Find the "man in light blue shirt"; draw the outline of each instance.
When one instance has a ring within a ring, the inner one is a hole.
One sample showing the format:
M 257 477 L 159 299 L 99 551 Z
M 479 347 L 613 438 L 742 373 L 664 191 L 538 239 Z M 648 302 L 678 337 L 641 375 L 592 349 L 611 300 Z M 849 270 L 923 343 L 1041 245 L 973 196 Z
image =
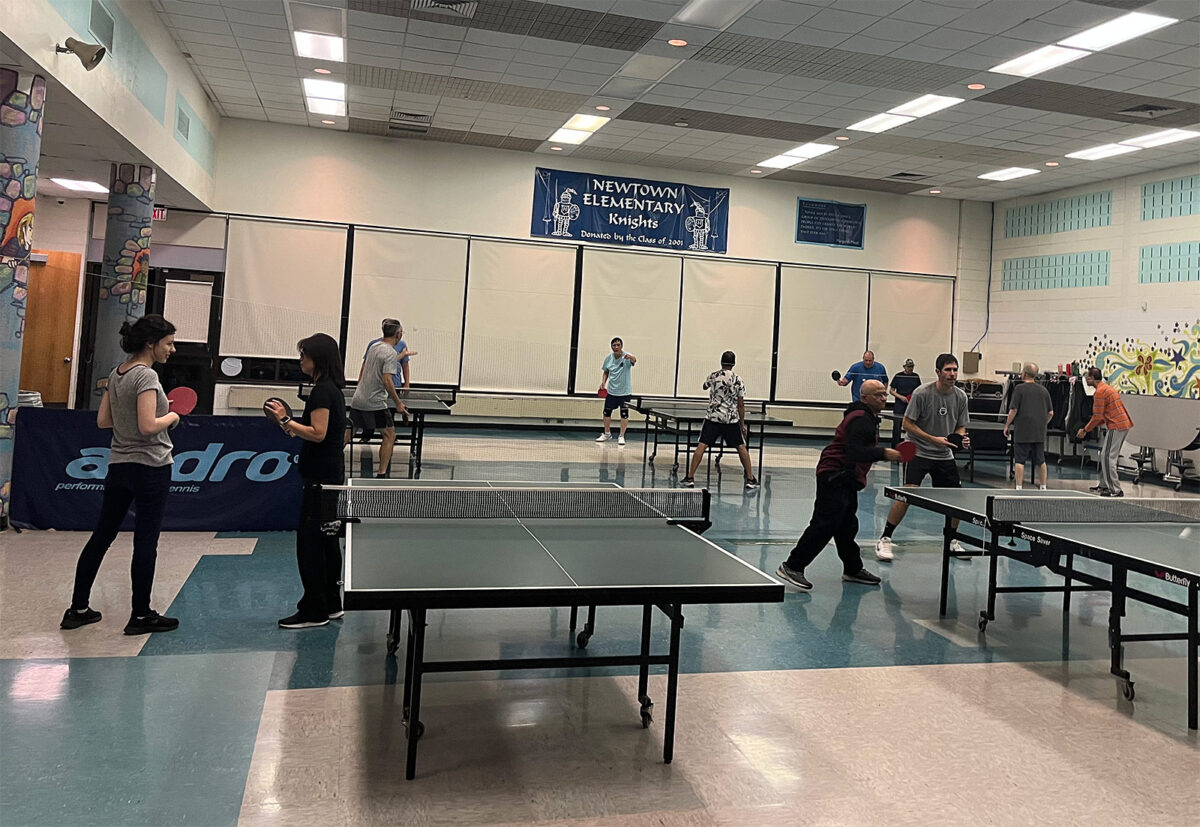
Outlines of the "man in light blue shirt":
M 875 361 L 874 353 L 869 350 L 864 352 L 862 361 L 851 365 L 838 383 L 841 386 L 851 385 L 852 402 L 860 402 L 860 390 L 863 383 L 870 378 L 880 381 L 886 388 L 888 384 L 888 377 L 886 369 L 882 364 Z
M 608 392 L 604 398 L 603 421 L 603 432 L 596 442 L 605 442 L 613 439 L 610 431 L 611 415 L 613 410 L 620 408 L 620 427 L 618 445 L 624 445 L 629 415 L 629 405 L 632 395 L 632 386 L 631 371 L 637 360 L 636 357 L 623 351 L 623 341 L 619 338 L 612 338 L 611 343 L 611 353 L 605 356 L 602 367 L 603 371 L 600 392 Z

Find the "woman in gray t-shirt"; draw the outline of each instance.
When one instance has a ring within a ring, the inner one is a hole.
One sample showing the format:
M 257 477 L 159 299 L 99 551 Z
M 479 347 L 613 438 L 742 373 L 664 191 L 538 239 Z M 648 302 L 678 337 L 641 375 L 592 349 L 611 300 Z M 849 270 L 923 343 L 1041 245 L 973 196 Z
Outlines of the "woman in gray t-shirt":
M 131 357 L 110 373 L 97 416 L 98 427 L 113 431 L 100 518 L 77 563 L 72 602 L 61 623 L 62 629 L 73 629 L 101 620 L 101 613 L 89 607 L 90 592 L 104 556 L 114 540 L 131 505 L 136 505 L 132 578 L 132 612 L 123 633 L 132 635 L 176 629 L 178 620 L 161 616 L 149 607 L 159 539 L 171 479 L 172 443 L 167 431 L 179 423 L 179 414 L 172 412 L 153 365 L 165 362 L 174 352 L 174 326 L 160 315 L 151 314 L 121 326 L 121 347 Z

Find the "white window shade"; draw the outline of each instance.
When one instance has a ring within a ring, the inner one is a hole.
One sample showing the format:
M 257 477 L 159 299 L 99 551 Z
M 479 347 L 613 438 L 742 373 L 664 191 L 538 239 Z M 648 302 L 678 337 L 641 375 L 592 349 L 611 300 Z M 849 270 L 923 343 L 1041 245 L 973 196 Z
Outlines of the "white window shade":
M 354 237 L 350 310 L 345 370 L 348 379 L 358 378 L 367 343 L 381 336 L 381 323 L 384 318 L 397 318 L 404 326 L 404 338 L 410 349 L 418 353 L 409 363 L 411 383 L 458 385 L 467 254 L 467 239 L 394 232 L 356 230 Z
M 832 270 L 784 266 L 781 274 L 778 361 L 776 399 L 792 401 L 849 401 L 849 390 L 834 383 L 830 375 L 834 369 L 844 372 L 848 366 L 861 358 L 867 337 L 868 273 L 860 271 Z
M 485 241 L 471 241 L 461 390 L 531 392 L 566 394 L 574 297 L 575 247 Z
M 901 370 L 906 357 L 915 360 L 915 371 L 925 383 L 936 377 L 936 356 L 951 349 L 952 337 L 953 281 L 945 278 L 925 278 L 872 274 L 869 331 L 869 346 L 878 360 L 887 368 L 889 379 Z
M 676 369 L 682 261 L 680 257 L 618 252 L 586 248 L 584 252 L 580 321 L 576 355 L 576 390 L 584 392 L 600 384 L 603 359 L 611 352 L 611 338 L 621 337 L 626 350 L 639 359 L 632 373 L 634 394 L 673 396 Z
M 319 331 L 339 338 L 346 242 L 346 228 L 278 222 L 231 219 L 229 224 L 221 353 L 227 355 L 297 359 L 296 342 Z
M 775 288 L 775 267 L 770 265 L 685 258 L 677 395 L 683 397 L 704 397 L 703 382 L 708 374 L 720 368 L 720 356 L 725 349 L 734 351 L 737 358 L 735 370 L 745 383 L 747 398 L 764 399 L 769 398 L 774 320 Z
M 175 342 L 186 342 L 207 343 L 212 291 L 213 286 L 211 282 L 173 280 L 167 279 L 165 285 L 163 316 L 176 327 Z

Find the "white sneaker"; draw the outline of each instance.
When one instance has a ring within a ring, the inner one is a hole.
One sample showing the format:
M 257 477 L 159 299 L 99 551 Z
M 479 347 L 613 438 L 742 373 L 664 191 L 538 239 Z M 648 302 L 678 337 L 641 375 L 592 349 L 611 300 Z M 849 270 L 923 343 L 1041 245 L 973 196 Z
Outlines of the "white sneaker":
M 877 559 L 884 561 L 890 561 L 894 559 L 893 547 L 893 543 L 890 537 L 880 537 L 875 544 L 875 551 Z
M 618 444 L 622 446 L 626 444 L 626 441 L 624 436 L 620 436 L 618 439 Z
M 600 435 L 595 441 L 598 442 L 604 442 L 612 440 L 612 436 L 610 433 L 606 432 Z
M 949 548 L 951 554 L 961 559 L 971 559 L 966 550 L 962 545 L 958 539 L 952 539 Z

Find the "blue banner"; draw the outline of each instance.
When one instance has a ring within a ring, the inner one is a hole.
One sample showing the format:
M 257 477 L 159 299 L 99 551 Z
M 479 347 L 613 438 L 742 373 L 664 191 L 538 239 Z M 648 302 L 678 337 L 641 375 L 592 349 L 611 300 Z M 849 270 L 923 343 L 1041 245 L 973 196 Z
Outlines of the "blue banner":
M 796 242 L 854 249 L 864 249 L 866 204 L 849 204 L 832 201 L 799 198 L 798 202 L 796 232 Z
M 299 515 L 300 481 L 295 466 L 300 443 L 262 417 L 220 416 L 188 416 L 170 433 L 174 445 L 172 482 L 163 528 L 168 531 L 250 531 L 295 530 Z M 25 528 L 91 531 L 98 520 L 107 472 L 111 432 L 97 428 L 95 412 L 32 408 L 20 408 L 15 444 L 11 509 L 12 524 Z M 133 530 L 132 512 L 121 529 Z
M 535 174 L 531 236 L 556 238 L 666 250 L 726 253 L 729 190 L 611 176 L 569 172 L 537 168 Z

